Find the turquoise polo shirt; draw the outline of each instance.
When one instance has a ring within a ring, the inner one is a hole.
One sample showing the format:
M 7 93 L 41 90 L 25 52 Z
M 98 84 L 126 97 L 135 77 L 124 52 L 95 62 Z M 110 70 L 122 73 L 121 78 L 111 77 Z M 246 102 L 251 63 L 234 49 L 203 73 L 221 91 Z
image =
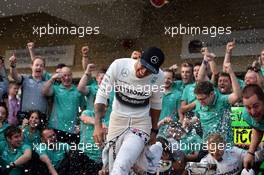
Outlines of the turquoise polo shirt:
M 83 152 L 87 156 L 91 159 L 96 161 L 100 159 L 101 157 L 102 152 L 101 151 L 96 145 L 93 138 L 94 126 L 94 125 L 82 123 L 84 122 L 80 121 L 80 137 L 79 150 Z M 93 111 L 85 110 L 84 112 L 83 110 L 82 116 L 88 117 L 94 117 L 94 115 L 95 115 Z
M 225 113 L 227 113 L 227 111 L 230 111 L 230 106 L 228 100 L 229 95 L 225 95 L 221 94 L 218 90 L 214 90 L 215 96 L 212 104 L 208 106 L 202 106 L 198 100 L 196 100 L 196 106 L 195 111 L 196 115 L 200 118 L 201 125 L 203 130 L 203 139 L 205 142 L 209 134 L 220 131 L 221 123 Z M 226 124 L 226 127 L 231 128 L 231 123 L 229 124 L 230 123 Z
M 189 84 L 184 84 L 182 80 L 177 80 L 173 82 L 172 87 L 173 90 L 177 90 L 181 92 L 183 92 L 183 91 L 185 87 L 186 86 Z
M 32 147 L 38 145 L 41 141 L 41 137 L 40 132 L 37 128 L 33 133 L 30 133 L 29 128 L 29 126 L 26 126 L 26 127 L 22 129 L 24 138 L 24 143 L 31 146 Z
M 88 89 L 88 93 L 85 98 L 86 100 L 86 109 L 88 110 L 92 110 L 93 112 L 94 108 L 94 102 L 98 88 L 98 85 L 94 83 L 93 83 L 90 85 L 85 87 Z
M 0 129 L 0 142 L 5 141 L 6 141 L 4 134 L 4 133 L 8 126 L 10 126 L 7 122 L 3 122 L 3 124 L 1 128 Z
M 261 73 L 263 77 L 264 75 L 264 67 L 261 67 Z
M 242 114 L 242 118 L 246 121 L 249 126 L 256 129 L 264 132 L 264 120 L 262 120 L 259 122 L 257 122 L 254 118 L 253 119 L 247 111 L 245 107 L 244 108 Z
M 38 145 L 35 149 L 36 153 L 40 156 L 47 155 L 50 160 L 52 164 L 55 168 L 59 168 L 58 167 L 62 161 L 66 156 L 66 154 L 70 149 L 70 145 L 69 145 L 66 143 L 59 142 L 55 144 L 57 146 L 53 146 L 56 148 L 54 149 L 52 149 L 48 147 L 48 144 L 42 143 Z
M 2 166 L 6 166 L 10 164 L 10 163 L 15 161 L 24 154 L 25 151 L 29 149 L 30 151 L 31 149 L 31 147 L 29 145 L 23 144 L 19 147 L 14 150 L 14 151 L 10 149 L 10 148 L 7 142 L 6 141 L 2 141 L 1 143 L 0 141 L 0 154 L 1 160 L 0 158 L 0 163 Z M 18 175 L 22 174 L 22 170 L 23 170 L 21 166 L 17 166 L 17 167 L 11 170 L 10 175 Z
M 70 89 L 68 89 L 61 84 L 59 85 L 54 85 L 52 86 L 54 95 L 54 101 L 52 110 L 51 115 L 49 121 L 49 127 L 66 132 L 71 133 L 75 133 L 75 127 L 77 120 L 79 111 L 79 107 L 83 107 L 83 98 L 82 94 L 78 91 L 75 85 L 72 85 Z
M 196 88 L 196 83 L 194 83 L 190 84 L 186 85 L 186 86 L 183 91 L 181 99 L 181 101 L 185 101 L 188 105 L 189 104 L 196 100 L 196 94 L 194 92 L 195 86 Z
M 170 116 L 173 120 L 174 121 L 178 121 L 178 109 L 180 108 L 180 104 L 181 92 L 177 90 L 171 90 L 171 91 L 163 93 L 162 100 L 162 107 L 159 119 L 160 121 L 164 119 L 165 117 L 169 117 Z M 162 125 L 159 129 L 159 133 L 164 136 L 166 136 L 166 130 L 168 126 L 166 125 Z

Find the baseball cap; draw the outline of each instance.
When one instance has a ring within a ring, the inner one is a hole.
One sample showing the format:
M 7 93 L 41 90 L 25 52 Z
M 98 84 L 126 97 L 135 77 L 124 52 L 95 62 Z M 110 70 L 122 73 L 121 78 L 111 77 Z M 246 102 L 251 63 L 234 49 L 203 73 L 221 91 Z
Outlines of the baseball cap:
M 162 51 L 159 48 L 155 47 L 150 47 L 146 49 L 143 52 L 141 57 L 140 62 L 143 66 L 154 74 L 158 74 L 159 72 L 159 67 L 163 64 L 164 60 L 164 55 Z

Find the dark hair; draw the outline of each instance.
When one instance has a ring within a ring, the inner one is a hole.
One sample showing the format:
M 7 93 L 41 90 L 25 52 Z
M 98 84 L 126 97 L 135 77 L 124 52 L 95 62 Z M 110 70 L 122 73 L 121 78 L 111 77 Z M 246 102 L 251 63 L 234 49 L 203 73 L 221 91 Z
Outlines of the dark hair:
M 41 137 L 43 137 L 43 132 L 47 130 L 51 130 L 54 131 L 54 129 L 48 127 L 44 127 L 43 129 L 42 127 L 40 134 L 41 132 Z
M 58 63 L 60 64 L 57 64 L 56 69 L 60 69 L 67 66 L 65 65 L 67 64 L 62 63 Z
M 193 69 L 193 65 L 192 64 L 187 62 L 183 62 L 181 65 L 181 67 L 191 67 L 189 68 Z
M 199 82 L 196 86 L 194 90 L 194 92 L 197 96 L 197 94 L 201 94 L 210 95 L 210 93 L 214 91 L 213 86 L 213 84 L 207 81 L 202 81 L 204 82 Z
M 264 101 L 264 93 L 262 89 L 262 88 L 255 84 L 248 84 L 250 85 L 246 85 L 242 91 L 242 97 L 247 99 L 251 97 L 252 96 L 256 95 L 259 101 L 260 99 L 263 103 Z
M 231 81 L 230 75 L 229 74 L 225 72 L 221 72 L 219 75 L 218 79 L 221 77 L 228 77 L 230 80 Z
M 6 111 L 6 120 L 9 114 L 8 113 L 8 109 L 5 102 L 0 102 L 0 107 L 3 107 Z
M 161 143 L 162 145 L 163 151 L 167 153 L 170 153 L 171 149 L 170 151 L 171 147 L 170 149 L 170 143 L 167 141 L 168 140 L 163 137 L 159 136 L 160 137 L 157 137 L 156 141 Z
M 41 129 L 43 126 L 44 128 L 44 126 L 46 122 L 44 119 L 44 118 L 41 112 L 37 110 L 31 110 L 33 111 L 29 111 L 28 115 L 28 119 L 29 119 L 33 113 L 36 113 L 38 117 L 40 122 L 38 126 L 37 125 L 37 129 Z
M 8 126 L 5 131 L 4 134 L 5 138 L 11 138 L 14 134 L 21 133 L 22 133 L 22 130 L 18 127 L 12 126 Z
M 200 62 L 196 62 L 195 64 L 194 62 L 193 68 L 197 66 L 201 66 L 202 63 Z

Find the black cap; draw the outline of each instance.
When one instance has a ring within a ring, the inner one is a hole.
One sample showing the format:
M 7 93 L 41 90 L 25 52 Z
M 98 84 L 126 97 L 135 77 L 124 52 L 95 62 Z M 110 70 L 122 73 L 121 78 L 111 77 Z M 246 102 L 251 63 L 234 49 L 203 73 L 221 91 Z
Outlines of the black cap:
M 163 64 L 164 60 L 164 55 L 162 51 L 158 48 L 154 47 L 151 47 L 144 50 L 140 60 L 140 63 L 154 74 L 158 74 L 159 72 L 159 67 Z

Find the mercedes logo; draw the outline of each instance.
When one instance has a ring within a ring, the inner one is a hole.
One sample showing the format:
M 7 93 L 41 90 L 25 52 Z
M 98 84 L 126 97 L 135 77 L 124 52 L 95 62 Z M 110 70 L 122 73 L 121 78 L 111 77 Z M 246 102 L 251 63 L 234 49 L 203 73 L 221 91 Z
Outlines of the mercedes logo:
M 160 59 L 156 56 L 152 56 L 150 61 L 151 61 L 152 64 L 157 64 L 159 60 Z

